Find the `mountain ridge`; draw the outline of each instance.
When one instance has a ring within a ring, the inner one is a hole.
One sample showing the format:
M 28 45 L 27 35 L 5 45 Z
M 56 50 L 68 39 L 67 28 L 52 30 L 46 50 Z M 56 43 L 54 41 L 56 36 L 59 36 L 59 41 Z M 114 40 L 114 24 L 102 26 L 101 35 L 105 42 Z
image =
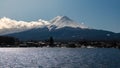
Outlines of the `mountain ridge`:
M 22 40 L 45 40 L 50 39 L 48 38 L 52 36 L 55 40 L 94 40 L 92 41 L 97 40 L 114 40 L 112 41 L 116 40 L 118 41 L 119 39 L 120 41 L 120 36 L 116 35 L 117 34 L 109 31 L 100 30 L 90 29 L 86 29 L 76 28 L 66 27 L 58 29 L 52 29 L 50 32 L 49 29 L 46 27 L 42 28 L 41 30 L 41 28 L 33 29 L 26 31 L 18 33 L 10 34 L 7 36 L 11 36 L 16 37 Z
M 86 26 L 76 22 L 66 16 L 58 16 L 54 18 L 50 21 L 46 21 L 41 19 L 37 21 L 31 22 L 18 21 L 9 19 L 8 18 L 6 24 L 3 22 L 1 21 L 4 21 L 5 19 L 5 18 L 1 20 L 0 18 L 0 25 L 1 23 L 2 22 L 4 24 L 3 29 L 5 30 L 0 30 L 0 35 L 2 31 L 4 33 L 6 33 L 3 31 L 6 31 L 10 33 L 5 34 L 2 35 L 5 35 L 15 37 L 20 39 L 21 40 L 45 40 L 52 36 L 53 37 L 55 38 L 53 39 L 60 40 L 114 40 L 112 41 L 116 40 L 120 40 L 120 33 L 116 33 L 109 31 L 103 30 L 91 29 Z M 5 28 L 8 24 L 12 26 L 9 26 L 13 28 Z M 16 25 L 11 24 L 11 22 L 15 24 Z M 22 28 L 23 30 L 22 32 L 21 29 L 18 28 Z M 21 27 L 16 27 L 16 26 L 20 26 Z M 11 34 L 10 32 L 8 31 L 11 31 Z M 18 31 L 19 30 L 21 31 Z
M 87 27 L 79 23 L 75 22 L 66 16 L 58 16 L 49 21 L 47 21 L 40 19 L 37 21 L 33 21 L 29 22 L 21 21 L 14 20 L 6 17 L 1 18 L 0 21 L 0 35 L 8 34 L 13 33 L 20 32 L 32 29 L 37 28 L 39 28 L 48 27 L 50 31 L 53 27 L 57 29 L 64 27 L 69 27 L 78 28 L 76 27 L 83 28 L 87 28 Z

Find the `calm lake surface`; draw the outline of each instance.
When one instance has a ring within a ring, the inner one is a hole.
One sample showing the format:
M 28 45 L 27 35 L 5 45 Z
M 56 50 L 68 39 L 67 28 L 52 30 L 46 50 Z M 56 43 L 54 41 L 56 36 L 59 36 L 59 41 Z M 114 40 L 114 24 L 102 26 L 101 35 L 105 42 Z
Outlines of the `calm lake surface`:
M 119 49 L 109 48 L 111 49 L 103 48 L 95 48 L 91 49 L 83 48 L 0 48 L 0 68 L 120 68 L 120 51 Z

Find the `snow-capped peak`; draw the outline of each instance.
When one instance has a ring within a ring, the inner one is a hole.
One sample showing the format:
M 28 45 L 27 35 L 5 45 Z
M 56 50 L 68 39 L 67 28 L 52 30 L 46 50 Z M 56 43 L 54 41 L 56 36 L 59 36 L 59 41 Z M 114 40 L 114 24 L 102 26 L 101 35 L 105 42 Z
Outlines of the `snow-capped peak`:
M 71 19 L 66 16 L 58 16 L 56 17 L 50 21 L 52 23 L 59 22 L 63 23 L 61 22 L 72 21 Z
M 52 27 L 50 26 L 56 26 L 56 30 L 57 29 L 64 27 L 68 27 L 79 28 L 85 29 L 83 28 L 88 28 L 88 27 L 83 25 L 83 24 L 78 23 L 70 19 L 69 17 L 65 16 L 58 16 L 56 17 L 49 22 L 52 24 L 47 28 L 52 29 Z
M 89 28 L 83 25 L 85 24 L 81 24 L 74 21 L 69 18 L 70 17 L 64 16 L 58 16 L 56 17 L 50 21 L 47 21 L 40 19 L 37 21 L 25 22 L 27 21 L 19 21 L 15 20 L 5 17 L 1 18 L 0 21 L 0 35 L 14 33 L 24 31 L 31 29 L 38 28 L 48 27 L 49 31 L 50 30 L 53 28 L 57 29 L 65 27 L 80 28 L 84 29 L 85 28 Z

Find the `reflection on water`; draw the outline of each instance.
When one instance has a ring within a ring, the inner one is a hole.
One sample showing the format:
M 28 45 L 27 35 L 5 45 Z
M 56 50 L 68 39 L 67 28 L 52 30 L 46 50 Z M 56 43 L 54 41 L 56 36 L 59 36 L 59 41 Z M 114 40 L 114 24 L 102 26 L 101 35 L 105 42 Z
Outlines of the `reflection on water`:
M 76 49 L 68 48 L 0 48 L 0 68 L 120 68 L 120 50 L 116 49 L 88 49 L 74 48 Z

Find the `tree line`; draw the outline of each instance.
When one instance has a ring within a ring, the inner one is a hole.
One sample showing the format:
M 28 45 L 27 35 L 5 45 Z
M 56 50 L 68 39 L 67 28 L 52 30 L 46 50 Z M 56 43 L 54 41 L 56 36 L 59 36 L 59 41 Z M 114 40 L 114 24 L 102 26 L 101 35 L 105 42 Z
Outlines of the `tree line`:
M 16 42 L 20 40 L 14 37 L 6 36 L 0 36 L 0 45 L 15 45 L 15 41 Z
M 78 48 L 85 48 L 89 47 L 100 48 L 120 48 L 120 41 L 89 41 L 85 40 L 71 41 L 66 41 L 68 42 L 64 41 L 57 41 L 52 37 L 48 38 L 48 40 L 46 41 L 19 41 L 19 39 L 14 37 L 6 36 L 0 36 L 0 47 L 45 47 L 49 46 L 50 47 L 63 47 Z

